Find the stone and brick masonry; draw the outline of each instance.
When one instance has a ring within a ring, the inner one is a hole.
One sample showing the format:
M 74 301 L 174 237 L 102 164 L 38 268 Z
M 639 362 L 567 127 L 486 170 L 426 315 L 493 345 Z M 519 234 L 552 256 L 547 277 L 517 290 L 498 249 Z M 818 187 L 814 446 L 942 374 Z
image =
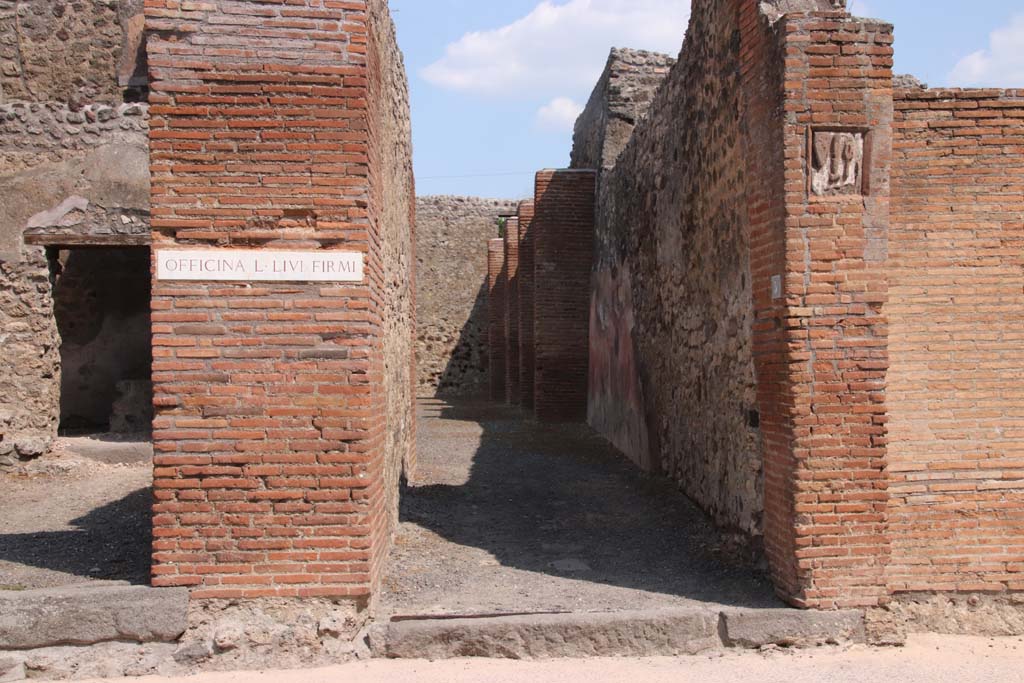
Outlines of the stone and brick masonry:
M 695 1 L 686 44 L 623 149 L 596 156 L 620 88 L 610 85 L 626 55 L 616 52 L 577 126 L 574 165 L 600 169 L 590 323 L 589 421 L 641 466 L 671 476 L 721 524 L 763 541 L 779 594 L 797 606 L 822 607 L 891 605 L 898 618 L 927 620 L 940 608 L 916 593 L 935 590 L 988 595 L 971 603 L 1003 615 L 1022 585 L 1021 469 L 1016 434 L 1020 397 L 1012 385 L 1021 306 L 1020 267 L 1023 100 L 1020 92 L 927 90 L 892 76 L 892 26 L 847 15 L 839 2 L 800 0 L 772 3 Z
M 366 255 L 366 281 L 349 286 L 155 282 L 151 304 L 155 393 L 155 585 L 190 587 L 196 610 L 261 609 L 270 620 L 299 603 L 352 631 L 375 593 L 396 515 L 399 476 L 414 469 L 412 396 L 416 391 L 477 393 L 487 387 L 495 400 L 517 400 L 543 421 L 587 419 L 639 466 L 672 478 L 722 525 L 763 544 L 779 594 L 798 607 L 875 607 L 921 626 L 966 595 L 970 609 L 1019 619 L 1024 551 L 1019 365 L 1024 178 L 1024 92 L 1009 90 L 928 90 L 892 76 L 892 26 L 847 15 L 840 0 L 696 0 L 681 58 L 617 49 L 577 126 L 571 170 L 540 172 L 532 203 L 424 198 L 415 235 L 407 85 L 384 0 L 189 3 L 136 0 L 74 3 L 0 0 L 0 390 L 0 466 L 45 451 L 58 428 L 61 373 L 54 295 L 63 246 L 355 250 Z M 491 239 L 498 214 L 517 217 L 506 239 Z M 147 54 L 151 104 L 130 102 L 145 95 Z M 149 28 L 148 51 L 140 51 L 143 20 Z M 451 305 L 438 303 L 455 280 Z M 414 335 L 416 314 L 429 334 Z M 926 590 L 960 595 L 927 599 Z
M 874 605 L 886 596 L 884 376 L 886 365 L 884 268 L 892 111 L 891 26 L 851 18 L 826 2 L 787 3 L 785 15 L 757 2 L 695 2 L 685 48 L 614 167 L 601 177 L 592 324 L 590 421 L 644 467 L 669 475 L 723 525 L 763 539 L 779 593 L 795 604 L 819 607 Z

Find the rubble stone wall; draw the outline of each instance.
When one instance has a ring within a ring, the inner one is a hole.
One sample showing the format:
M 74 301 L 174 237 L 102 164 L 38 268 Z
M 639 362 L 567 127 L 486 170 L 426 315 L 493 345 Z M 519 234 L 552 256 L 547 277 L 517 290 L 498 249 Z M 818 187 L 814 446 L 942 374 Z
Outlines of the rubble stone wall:
M 60 417 L 61 341 L 55 321 L 50 265 L 43 248 L 26 244 L 26 235 L 62 237 L 72 244 L 88 236 L 130 241 L 148 233 L 149 216 L 148 107 L 144 104 L 70 106 L 61 102 L 10 102 L 0 105 L 0 290 L 4 303 L 0 308 L 0 319 L 5 351 L 0 357 L 0 425 L 0 458 L 33 457 L 45 451 L 56 435 Z
M 13 101 L 54 101 L 79 103 L 100 102 L 110 104 L 121 103 L 123 91 L 137 71 L 137 58 L 140 54 L 142 31 L 142 0 L 0 0 L 0 104 Z
M 606 169 L 612 167 L 629 141 L 635 126 L 644 118 L 658 89 L 676 59 L 669 56 L 652 52 L 620 48 L 613 48 L 603 73 L 575 127 L 571 163 L 571 168 L 592 169 Z
M 47 450 L 57 431 L 60 412 L 60 367 L 59 340 L 53 312 L 52 288 L 46 255 L 41 248 L 29 248 L 17 260 L 0 260 L 0 346 L 3 350 L 0 362 L 0 468 L 13 465 L 21 458 L 39 457 Z
M 671 477 L 722 524 L 755 535 L 760 534 L 763 505 L 761 434 L 752 415 L 758 412 L 753 354 L 753 319 L 742 122 L 736 115 L 742 102 L 736 10 L 729 3 L 695 2 L 686 45 L 613 168 L 602 175 L 599 189 L 595 262 L 591 308 L 591 341 L 589 422 L 642 468 Z
M 498 217 L 515 214 L 518 202 L 508 200 L 444 196 L 423 196 L 417 198 L 416 247 L 417 252 L 416 293 L 417 325 L 417 392 L 423 396 L 482 396 L 487 394 L 489 365 L 486 291 L 487 273 L 486 249 L 489 240 L 498 236 Z

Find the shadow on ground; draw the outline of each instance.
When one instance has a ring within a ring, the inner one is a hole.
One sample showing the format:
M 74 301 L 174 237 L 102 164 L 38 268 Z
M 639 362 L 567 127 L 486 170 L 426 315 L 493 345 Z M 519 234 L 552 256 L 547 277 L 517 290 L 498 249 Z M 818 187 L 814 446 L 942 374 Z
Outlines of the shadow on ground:
M 752 558 L 732 548 L 701 511 L 665 479 L 644 475 L 604 440 L 584 425 L 548 426 L 530 422 L 521 411 L 480 401 L 451 403 L 431 399 L 421 402 L 418 430 L 419 468 L 414 483 L 403 492 L 400 527 L 385 587 L 384 608 L 394 614 L 639 609 L 708 604 L 718 606 L 779 607 L 770 585 Z
M 0 563 L 11 563 L 79 577 L 92 581 L 127 581 L 131 583 L 149 585 L 152 536 L 151 515 L 152 493 L 150 488 L 141 488 L 120 499 L 94 509 L 69 523 L 70 529 L 24 533 L 0 534 Z M 72 491 L 55 491 L 54 496 L 74 494 Z

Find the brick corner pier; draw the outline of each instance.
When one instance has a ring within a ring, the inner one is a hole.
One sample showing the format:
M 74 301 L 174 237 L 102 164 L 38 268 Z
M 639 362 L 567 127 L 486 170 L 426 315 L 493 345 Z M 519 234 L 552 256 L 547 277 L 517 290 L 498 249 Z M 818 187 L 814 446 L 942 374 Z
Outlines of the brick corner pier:
M 406 84 L 385 1 L 379 0 L 265 2 L 145 0 L 151 87 L 152 238 L 157 255 L 186 248 L 231 256 L 241 249 L 295 263 L 341 253 L 363 261 L 362 278 L 349 281 L 306 273 L 270 283 L 261 274 L 241 281 L 154 279 L 152 302 L 155 406 L 154 586 L 189 586 L 193 599 L 321 598 L 366 607 L 376 588 L 396 517 L 399 475 L 413 465 L 411 240 L 414 209 Z

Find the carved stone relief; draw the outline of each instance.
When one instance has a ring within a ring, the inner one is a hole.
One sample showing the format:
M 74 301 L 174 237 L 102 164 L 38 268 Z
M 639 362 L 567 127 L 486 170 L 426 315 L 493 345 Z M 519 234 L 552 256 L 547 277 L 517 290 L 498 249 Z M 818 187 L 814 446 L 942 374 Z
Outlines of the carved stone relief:
M 817 196 L 844 195 L 861 194 L 864 153 L 864 134 L 859 132 L 840 132 L 814 131 L 813 137 L 811 189 Z

